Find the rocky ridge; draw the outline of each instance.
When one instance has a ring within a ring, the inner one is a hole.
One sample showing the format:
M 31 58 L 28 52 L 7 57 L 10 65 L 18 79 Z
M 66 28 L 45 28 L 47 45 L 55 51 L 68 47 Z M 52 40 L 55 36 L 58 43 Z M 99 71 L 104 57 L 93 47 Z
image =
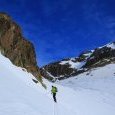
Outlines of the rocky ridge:
M 77 57 L 73 58 L 64 59 L 60 61 L 48 64 L 49 65 L 43 66 L 40 70 L 42 75 L 48 79 L 52 81 L 60 80 L 65 79 L 69 77 L 78 75 L 79 74 L 92 69 L 92 68 L 96 68 L 99 67 L 104 66 L 111 63 L 115 63 L 115 42 L 111 42 L 113 43 L 110 43 L 106 45 L 95 49 L 90 51 L 86 51 L 82 53 Z
M 18 25 L 12 20 L 10 16 L 9 16 L 5 13 L 0 13 L 0 49 L 2 54 L 11 60 L 12 63 L 17 66 L 24 68 L 26 68 L 28 72 L 31 72 L 36 78 L 40 78 L 41 80 L 40 70 L 39 72 L 39 67 L 37 66 L 35 50 L 33 44 L 23 37 L 21 29 L 19 25 Z

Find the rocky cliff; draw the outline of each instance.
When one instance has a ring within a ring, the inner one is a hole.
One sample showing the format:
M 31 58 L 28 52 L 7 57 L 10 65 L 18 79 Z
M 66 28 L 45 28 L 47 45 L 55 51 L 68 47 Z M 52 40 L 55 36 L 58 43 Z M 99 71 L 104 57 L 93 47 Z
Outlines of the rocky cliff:
M 65 59 L 57 62 L 51 63 L 45 66 L 40 69 L 42 75 L 48 79 L 52 81 L 54 81 L 58 79 L 59 80 L 60 80 L 73 76 L 75 76 L 79 74 L 89 70 L 93 68 L 104 66 L 111 63 L 115 63 L 115 42 L 111 42 L 113 43 L 110 43 L 104 46 L 97 48 L 93 50 L 84 52 L 79 55 L 78 57 Z
M 21 30 L 21 29 L 11 18 L 11 17 L 4 13 L 0 13 L 0 49 L 2 54 L 11 60 L 11 62 L 17 66 L 19 66 L 27 69 L 27 71 L 32 73 L 35 77 L 39 78 L 41 77 L 40 74 L 38 66 L 37 67 L 36 56 L 35 51 L 32 43 L 31 43 L 23 37 Z

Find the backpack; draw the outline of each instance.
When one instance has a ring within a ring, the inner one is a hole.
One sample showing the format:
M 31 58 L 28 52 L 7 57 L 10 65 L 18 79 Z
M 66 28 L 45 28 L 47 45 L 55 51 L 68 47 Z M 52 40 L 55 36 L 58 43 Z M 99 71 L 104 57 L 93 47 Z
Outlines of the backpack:
M 57 87 L 53 87 L 55 88 L 55 92 L 58 92 Z

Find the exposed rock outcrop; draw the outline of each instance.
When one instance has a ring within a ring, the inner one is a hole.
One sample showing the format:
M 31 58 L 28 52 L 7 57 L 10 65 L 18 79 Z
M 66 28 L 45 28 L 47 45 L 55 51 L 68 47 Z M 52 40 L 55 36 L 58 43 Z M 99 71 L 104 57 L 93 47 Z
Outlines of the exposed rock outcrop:
M 32 43 L 25 39 L 22 34 L 21 29 L 8 15 L 4 13 L 0 13 L 0 47 L 2 54 L 11 60 L 11 62 L 17 66 L 19 66 L 27 69 L 27 71 L 32 73 L 35 77 L 39 78 L 41 77 L 40 74 L 38 66 L 37 67 L 36 56 L 35 51 Z
M 109 63 L 114 62 L 115 62 L 115 42 L 111 43 L 99 48 L 96 48 L 92 54 L 87 60 L 87 62 L 84 67 L 91 68 L 92 67 L 96 67 L 103 66 Z
M 106 45 L 102 47 L 97 48 L 94 50 L 88 51 L 81 53 L 78 57 L 65 59 L 57 62 L 51 63 L 45 66 L 40 69 L 42 75 L 48 79 L 52 81 L 64 79 L 72 76 L 76 76 L 77 75 L 93 68 L 104 66 L 110 63 L 115 63 L 115 42 L 113 42 L 111 43 Z

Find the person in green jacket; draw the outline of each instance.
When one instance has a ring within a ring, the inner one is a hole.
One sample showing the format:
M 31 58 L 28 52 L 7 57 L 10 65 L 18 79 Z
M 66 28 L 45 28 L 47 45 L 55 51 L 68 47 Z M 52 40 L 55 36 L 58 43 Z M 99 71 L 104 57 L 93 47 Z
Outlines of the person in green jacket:
M 53 95 L 54 102 L 57 102 L 56 98 L 57 88 L 58 87 L 52 86 L 52 88 L 51 92 Z

